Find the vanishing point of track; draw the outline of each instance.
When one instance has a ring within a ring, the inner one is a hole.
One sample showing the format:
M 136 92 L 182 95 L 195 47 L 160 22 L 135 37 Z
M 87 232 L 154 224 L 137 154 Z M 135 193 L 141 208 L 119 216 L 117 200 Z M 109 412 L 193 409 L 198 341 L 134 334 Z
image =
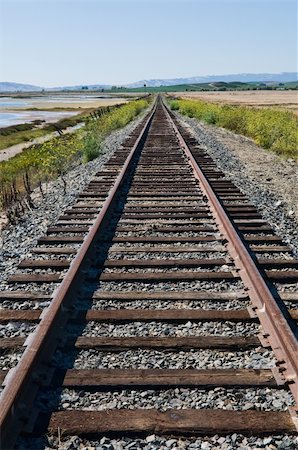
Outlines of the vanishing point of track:
M 292 257 L 290 248 L 278 237 L 245 195 L 225 177 L 210 157 L 200 147 L 187 128 L 182 127 L 159 97 L 152 110 L 79 196 L 75 205 L 64 213 L 39 241 L 30 258 L 20 262 L 18 272 L 9 279 L 11 289 L 0 293 L 0 302 L 48 302 L 46 308 L 16 309 L 0 309 L 1 322 L 15 321 L 39 324 L 26 340 L 20 337 L 0 339 L 0 350 L 6 352 L 21 349 L 22 355 L 15 369 L 0 373 L 4 387 L 1 398 L 1 449 L 12 448 L 18 436 L 61 431 L 65 435 L 86 435 L 99 436 L 109 434 L 127 435 L 156 433 L 179 436 L 234 433 L 253 434 L 297 433 L 298 379 L 297 310 L 293 309 L 298 300 L 294 287 L 298 280 L 298 261 Z M 36 403 L 41 390 L 57 389 L 57 387 L 108 392 L 117 389 L 129 390 L 185 388 L 211 389 L 222 387 L 237 389 L 262 387 L 290 390 L 293 400 L 292 406 L 285 410 L 190 408 L 160 410 L 139 408 L 130 409 L 84 410 L 59 407 L 42 415 Z M 173 353 L 205 350 L 235 353 L 253 351 L 261 347 L 273 350 L 274 367 L 262 369 L 238 368 L 106 368 L 61 368 L 57 362 L 57 353 L 67 355 L 86 350 L 109 354 L 143 350 Z M 170 324 L 170 332 L 140 333 L 125 335 L 100 334 L 100 324 L 134 324 Z M 190 328 L 206 323 L 255 324 L 259 333 L 222 335 L 202 332 L 192 334 Z M 190 334 L 172 332 L 176 325 L 189 323 Z M 98 334 L 82 330 L 97 324 Z M 58 284 L 52 295 L 46 287 Z

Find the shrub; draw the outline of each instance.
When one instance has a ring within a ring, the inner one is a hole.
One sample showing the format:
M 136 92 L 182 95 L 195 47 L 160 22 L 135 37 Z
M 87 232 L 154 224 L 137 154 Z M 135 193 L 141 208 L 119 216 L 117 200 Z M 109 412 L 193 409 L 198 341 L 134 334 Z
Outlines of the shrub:
M 86 163 L 93 160 L 99 156 L 100 152 L 100 144 L 97 139 L 92 133 L 88 133 L 85 137 L 84 139 L 83 154 L 83 162 Z
M 207 112 L 202 115 L 202 118 L 206 123 L 211 124 L 216 124 L 218 119 L 216 113 L 213 111 L 205 111 Z
M 171 109 L 176 110 L 185 115 L 202 120 L 209 124 L 213 124 L 230 130 L 237 133 L 242 134 L 253 139 L 257 145 L 275 152 L 286 157 L 291 157 L 298 160 L 298 140 L 297 117 L 291 112 L 270 108 L 261 108 L 225 105 L 210 103 L 199 100 L 183 100 L 177 99 L 170 102 Z

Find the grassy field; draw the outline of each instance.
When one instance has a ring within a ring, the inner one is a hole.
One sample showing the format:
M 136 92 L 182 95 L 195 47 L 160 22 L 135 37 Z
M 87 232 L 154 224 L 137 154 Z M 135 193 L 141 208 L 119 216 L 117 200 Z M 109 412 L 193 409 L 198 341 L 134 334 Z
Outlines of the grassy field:
M 10 146 L 24 142 L 27 142 L 36 138 L 44 135 L 49 133 L 49 131 L 43 128 L 36 128 L 36 125 L 32 123 L 24 123 L 26 124 L 17 125 L 4 128 L 0 128 L 0 150 L 5 149 Z
M 33 146 L 14 157 L 6 161 L 0 163 L 0 207 L 6 211 L 8 218 L 13 221 L 16 215 L 27 205 L 31 203 L 30 194 L 35 187 L 40 186 L 42 193 L 42 184 L 59 176 L 63 177 L 71 167 L 82 162 L 90 161 L 99 155 L 101 151 L 101 144 L 104 138 L 113 131 L 124 126 L 132 120 L 150 104 L 151 98 L 140 100 L 134 100 L 124 105 L 109 107 L 102 111 L 102 115 L 92 119 L 90 117 L 85 127 L 72 134 L 54 138 L 44 144 Z
M 238 106 L 206 102 L 201 100 L 193 100 L 178 99 L 174 100 L 170 100 L 170 105 L 173 110 L 177 110 L 181 113 L 213 125 L 228 129 L 238 134 L 241 134 L 253 139 L 257 145 L 288 158 L 293 158 L 298 161 L 298 137 L 297 116 L 291 112 L 279 110 L 272 108 L 257 108 L 245 106 Z
M 298 92 L 290 90 L 258 91 L 248 90 L 250 91 L 232 91 L 224 92 L 220 91 L 206 92 L 185 92 L 180 94 L 178 97 L 192 99 L 200 99 L 205 101 L 226 104 L 260 107 L 275 107 L 290 110 L 298 114 Z
M 197 91 L 201 92 L 208 91 L 217 91 L 221 92 L 228 91 L 259 90 L 263 90 L 268 91 L 278 89 L 298 89 L 298 82 L 290 82 L 282 84 L 282 86 L 276 85 L 266 85 L 265 83 L 257 82 L 246 83 L 238 82 L 215 82 L 211 83 L 182 84 L 177 85 L 169 86 L 144 87 L 144 86 L 136 88 L 129 88 L 119 87 L 108 90 L 105 90 L 105 93 L 120 93 L 118 94 L 133 92 L 139 92 L 156 93 L 165 92 L 163 93 L 172 92 L 193 92 Z

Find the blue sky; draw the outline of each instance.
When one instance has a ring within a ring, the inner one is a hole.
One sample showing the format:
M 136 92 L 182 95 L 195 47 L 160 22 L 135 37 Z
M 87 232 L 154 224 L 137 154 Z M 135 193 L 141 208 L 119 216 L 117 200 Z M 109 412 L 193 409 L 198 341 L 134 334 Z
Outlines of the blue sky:
M 0 81 L 10 81 L 49 86 L 97 83 L 118 84 L 153 78 L 171 78 L 215 74 L 295 71 L 297 67 L 297 12 L 296 0 L 205 0 L 111 0 L 107 1 L 101 0 L 0 0 Z

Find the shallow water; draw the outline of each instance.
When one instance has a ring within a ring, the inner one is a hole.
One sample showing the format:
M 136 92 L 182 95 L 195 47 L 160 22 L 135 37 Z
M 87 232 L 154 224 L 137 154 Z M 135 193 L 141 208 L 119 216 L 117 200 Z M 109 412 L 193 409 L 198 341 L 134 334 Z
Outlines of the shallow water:
M 31 122 L 35 120 L 43 120 L 47 122 L 55 122 L 63 118 L 72 116 L 77 113 L 74 112 L 60 112 L 54 111 L 56 112 L 42 111 L 21 111 L 17 112 L 17 111 L 12 112 L 6 111 L 0 111 L 0 128 L 6 127 L 19 124 Z
M 0 112 L 2 109 L 23 108 L 33 108 L 38 107 L 39 104 L 44 104 L 49 103 L 49 107 L 52 107 L 51 103 L 60 103 L 62 108 L 67 103 L 82 103 L 82 105 L 86 104 L 87 107 L 89 102 L 93 102 L 98 99 L 99 104 L 101 101 L 118 100 L 124 100 L 120 97 L 116 98 L 116 97 L 102 95 L 98 94 L 99 95 L 55 95 L 27 97 L 22 98 L 6 97 L 0 97 Z
M 77 113 L 81 112 L 80 108 L 98 107 L 110 104 L 113 104 L 118 101 L 123 101 L 122 98 L 103 96 L 99 94 L 97 95 L 64 95 L 38 96 L 22 98 L 4 97 L 0 97 L 0 128 L 20 124 L 27 122 L 31 122 L 35 120 L 43 120 L 47 122 L 54 122 L 66 117 L 69 117 Z M 43 111 L 43 109 L 52 108 L 78 108 L 77 112 L 71 111 Z M 33 109 L 38 108 L 38 111 Z

